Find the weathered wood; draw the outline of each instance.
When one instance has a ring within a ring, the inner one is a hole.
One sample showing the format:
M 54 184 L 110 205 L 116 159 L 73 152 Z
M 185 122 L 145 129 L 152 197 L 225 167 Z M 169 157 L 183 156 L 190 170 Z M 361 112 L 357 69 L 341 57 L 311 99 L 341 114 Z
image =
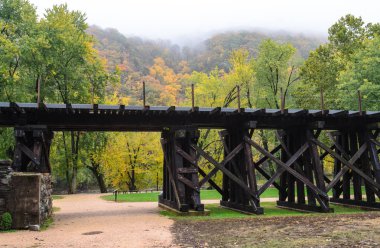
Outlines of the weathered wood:
M 237 153 L 241 151 L 243 147 L 243 144 L 239 144 L 232 152 L 231 151 L 228 155 L 220 164 L 220 166 L 224 166 L 223 167 L 231 160 L 235 157 Z M 220 170 L 220 167 L 215 167 L 210 173 L 201 180 L 199 184 L 201 186 L 208 181 L 212 177 Z M 201 154 L 200 152 L 199 154 Z
M 180 211 L 188 211 L 192 209 L 196 211 L 204 211 L 204 206 L 200 200 L 200 187 L 198 181 L 198 166 L 195 152 L 190 145 L 197 142 L 200 133 L 195 129 L 191 127 L 187 129 L 169 129 L 162 132 L 162 144 L 165 157 L 164 183 L 163 188 L 163 193 L 159 199 L 160 203 L 176 209 Z
M 227 176 L 236 183 L 245 191 L 253 197 L 254 199 L 259 200 L 254 192 L 243 182 L 237 177 L 211 157 L 211 156 L 206 153 L 200 148 L 195 145 L 192 145 L 193 148 L 199 153 L 207 160 L 216 167 L 220 170 Z
M 251 140 L 247 138 L 245 140 L 258 150 L 262 154 L 267 156 L 272 159 L 275 163 L 279 165 L 286 170 L 295 177 L 300 180 L 301 180 L 308 186 L 317 194 L 327 199 L 328 198 L 327 194 L 319 189 L 306 178 L 291 168 L 286 164 L 281 161 L 275 157 L 267 151 L 259 146 L 258 144 Z M 301 148 L 306 150 L 308 148 L 308 144 L 306 142 Z M 294 156 L 293 159 L 297 159 L 299 157 Z M 301 151 L 301 150 L 302 149 L 298 150 Z
M 218 194 L 219 192 L 222 196 L 223 192 L 222 190 L 212 179 L 208 179 L 208 181 L 212 187 L 218 191 Z M 204 177 L 207 175 L 206 172 L 205 172 L 199 167 L 198 166 L 198 170 L 200 174 Z
M 170 183 L 172 187 L 174 193 L 176 204 L 177 202 L 177 208 L 180 209 L 181 209 L 181 204 L 177 188 L 176 184 L 174 181 L 172 173 L 170 166 L 170 161 L 167 154 L 166 153 L 166 149 L 165 144 L 168 142 L 163 142 L 164 139 L 161 139 L 162 148 L 164 152 L 164 167 L 165 167 L 169 177 Z
M 361 160 L 362 168 L 363 172 L 367 174 L 367 175 L 371 175 L 371 170 L 369 158 L 369 150 L 371 149 L 369 149 L 361 156 Z M 368 182 L 364 181 L 366 196 L 366 197 L 367 202 L 373 203 L 376 201 L 375 196 L 375 195 L 372 189 L 368 184 Z M 365 130 L 360 130 L 358 137 L 359 146 L 366 142 L 366 137 L 368 137 L 367 131 Z
M 360 170 L 353 165 L 353 164 L 361 155 L 367 148 L 367 144 L 363 144 L 355 155 L 348 161 L 343 158 L 340 156 L 335 152 L 325 145 L 319 141 L 314 139 L 312 139 L 312 141 L 323 149 L 327 151 L 335 158 L 339 160 L 344 164 L 350 169 L 351 169 L 359 174 L 363 178 L 373 186 L 377 188 L 380 188 L 380 184 L 377 183 L 373 181 L 370 177 L 365 174 Z M 326 188 L 331 189 L 329 186 Z

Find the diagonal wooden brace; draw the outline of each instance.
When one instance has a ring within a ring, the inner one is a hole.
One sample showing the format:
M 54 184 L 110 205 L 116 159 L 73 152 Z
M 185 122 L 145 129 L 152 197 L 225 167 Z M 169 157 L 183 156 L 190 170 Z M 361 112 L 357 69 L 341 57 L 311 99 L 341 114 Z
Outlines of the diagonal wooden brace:
M 366 143 L 362 145 L 355 155 L 348 161 L 332 150 L 327 146 L 318 140 L 312 139 L 312 141 L 323 149 L 329 152 L 331 156 L 341 161 L 346 166 L 342 168 L 341 172 L 336 175 L 335 179 L 338 177 L 340 178 L 348 169 L 350 169 L 354 171 L 358 174 L 371 185 L 375 187 L 375 191 L 379 191 L 380 187 L 380 184 L 377 183 L 363 172 L 354 165 L 353 163 L 357 161 L 367 148 L 367 144 Z M 337 182 L 334 181 L 336 180 L 331 180 L 333 181 L 328 185 L 327 190 L 331 189 Z
M 305 177 L 298 173 L 298 172 L 291 168 L 287 165 L 264 149 L 262 148 L 256 143 L 247 137 L 245 137 L 245 141 L 249 143 L 251 145 L 261 153 L 267 156 L 273 161 L 291 174 L 298 179 L 308 186 L 314 193 L 326 199 L 328 199 L 328 195 L 317 187 Z M 303 145 L 306 146 L 310 146 L 307 144 Z
M 192 144 L 191 146 L 207 160 L 216 167 L 220 170 L 227 176 L 236 183 L 244 190 L 256 200 L 259 201 L 259 200 L 256 194 L 242 181 L 227 169 L 221 164 L 214 160 L 211 156 L 206 153 L 201 149 L 195 145 Z M 234 151 L 236 149 L 235 147 Z M 254 206 L 255 208 L 257 207 L 255 206 Z

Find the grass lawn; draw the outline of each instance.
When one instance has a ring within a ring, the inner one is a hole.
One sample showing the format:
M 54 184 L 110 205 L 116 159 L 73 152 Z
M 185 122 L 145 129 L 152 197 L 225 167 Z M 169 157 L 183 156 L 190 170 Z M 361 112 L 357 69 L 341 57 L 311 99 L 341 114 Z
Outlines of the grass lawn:
M 53 200 L 57 200 L 65 198 L 64 197 L 60 195 L 53 195 L 52 198 Z
M 118 194 L 117 201 L 120 202 L 157 202 L 159 193 L 157 192 L 150 192 L 148 193 L 140 193 L 122 194 Z M 221 199 L 221 195 L 215 190 L 201 190 L 201 200 L 216 200 Z M 278 197 L 278 190 L 274 188 L 268 188 L 261 196 L 261 198 L 265 198 Z M 114 194 L 109 194 L 111 195 L 106 195 L 100 197 L 105 200 L 114 201 Z
M 327 215 L 345 214 L 362 213 L 367 211 L 357 208 L 352 208 L 336 205 L 331 204 L 331 206 L 334 210 L 334 213 L 305 213 L 276 207 L 276 202 L 264 202 L 260 204 L 264 209 L 264 215 L 251 215 L 245 214 L 235 211 L 220 207 L 219 204 L 206 204 L 204 209 L 210 210 L 210 216 L 178 216 L 173 213 L 169 211 L 165 210 L 160 211 L 160 214 L 175 219 L 201 220 L 215 219 L 234 218 L 255 218 L 264 217 L 287 216 L 299 216 L 306 215 L 304 216 Z
M 117 201 L 120 202 L 157 202 L 159 193 L 157 192 L 150 192 L 148 193 L 140 193 L 122 194 L 118 194 Z M 221 195 L 215 190 L 201 190 L 201 200 L 217 200 L 221 199 Z M 269 188 L 259 197 L 262 198 L 277 198 L 278 196 L 278 190 L 275 188 Z M 113 194 L 109 194 L 107 195 L 101 196 L 102 199 L 110 201 L 114 201 L 114 196 Z M 64 197 L 55 195 L 52 199 L 61 199 Z M 365 196 L 365 189 L 363 186 L 362 189 L 363 196 Z M 332 196 L 332 191 L 329 191 L 327 195 Z M 353 193 L 353 188 L 351 188 L 351 193 Z M 305 189 L 305 195 L 307 194 Z

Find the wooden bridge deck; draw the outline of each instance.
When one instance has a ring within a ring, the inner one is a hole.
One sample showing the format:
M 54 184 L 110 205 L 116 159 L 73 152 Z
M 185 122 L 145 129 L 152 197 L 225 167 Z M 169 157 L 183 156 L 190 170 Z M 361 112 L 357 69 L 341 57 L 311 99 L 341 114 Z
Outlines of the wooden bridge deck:
M 15 127 L 13 126 L 37 125 L 48 126 L 51 131 L 70 130 L 97 131 L 160 131 L 164 128 L 176 126 L 195 126 L 199 128 L 224 128 L 233 126 L 238 123 L 250 123 L 254 128 L 273 129 L 280 129 L 297 126 L 307 126 L 313 128 L 333 130 L 345 128 L 365 127 L 370 129 L 377 128 L 377 124 L 380 120 L 380 111 L 369 111 L 365 112 L 341 110 L 320 110 L 286 109 L 282 111 L 278 109 L 245 109 L 212 107 L 195 107 L 155 106 L 135 106 L 91 104 L 45 104 L 0 102 L 0 126 Z

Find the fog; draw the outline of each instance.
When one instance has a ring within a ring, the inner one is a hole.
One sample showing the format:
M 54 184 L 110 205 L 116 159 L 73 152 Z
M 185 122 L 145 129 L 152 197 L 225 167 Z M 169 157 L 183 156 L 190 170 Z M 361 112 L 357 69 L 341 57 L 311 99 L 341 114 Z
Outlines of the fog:
M 40 17 L 46 8 L 50 8 L 54 4 L 67 3 L 70 9 L 84 11 L 87 15 L 87 20 L 90 25 L 94 24 L 103 28 L 110 27 L 115 28 L 124 34 L 130 36 L 134 35 L 152 39 L 168 39 L 178 43 L 190 43 L 197 39 L 204 38 L 217 32 L 236 30 L 265 30 L 275 32 L 279 31 L 327 36 L 327 29 L 342 16 L 349 13 L 362 17 L 365 22 L 380 22 L 380 16 L 377 12 L 380 8 L 380 2 L 375 0 L 320 0 L 316 1 L 294 0 L 280 1 L 270 0 L 252 1 L 244 0 L 122 0 L 29 0 L 37 7 Z

